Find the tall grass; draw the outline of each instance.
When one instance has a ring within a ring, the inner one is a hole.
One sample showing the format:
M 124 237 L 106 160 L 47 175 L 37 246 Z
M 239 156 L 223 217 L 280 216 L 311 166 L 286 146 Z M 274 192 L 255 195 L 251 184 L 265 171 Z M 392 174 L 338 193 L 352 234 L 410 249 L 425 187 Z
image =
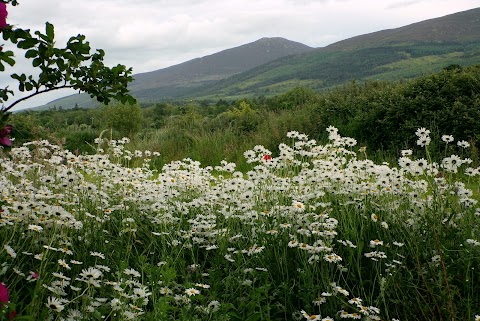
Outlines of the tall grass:
M 182 158 L 159 167 L 153 166 L 164 162 L 152 146 L 140 151 L 143 141 L 97 139 L 97 154 L 78 156 L 46 141 L 31 142 L 2 156 L 0 183 L 3 202 L 0 220 L 0 278 L 2 290 L 9 289 L 9 303 L 1 303 L 0 318 L 7 320 L 14 310 L 18 319 L 59 320 L 327 320 L 353 319 L 374 320 L 478 320 L 480 296 L 479 279 L 480 249 L 479 168 L 473 168 L 469 159 L 447 155 L 442 162 L 415 156 L 416 152 L 404 151 L 397 165 L 372 162 L 363 148 L 359 153 L 355 139 L 340 136 L 336 128 L 328 127 L 328 143 L 321 145 L 306 135 L 291 130 L 276 151 L 259 144 L 242 151 L 245 171 L 239 171 L 236 163 L 219 159 L 231 151 L 223 147 L 230 142 L 235 153 L 243 146 L 236 145 L 235 134 L 202 133 L 210 153 L 193 148 Z M 421 142 L 429 135 L 426 130 L 418 130 L 419 149 L 428 152 L 429 145 Z M 171 132 L 166 130 L 144 140 L 157 140 L 160 147 Z M 183 144 L 196 139 L 185 133 L 175 141 Z M 213 163 L 199 163 L 194 156 L 209 157 Z

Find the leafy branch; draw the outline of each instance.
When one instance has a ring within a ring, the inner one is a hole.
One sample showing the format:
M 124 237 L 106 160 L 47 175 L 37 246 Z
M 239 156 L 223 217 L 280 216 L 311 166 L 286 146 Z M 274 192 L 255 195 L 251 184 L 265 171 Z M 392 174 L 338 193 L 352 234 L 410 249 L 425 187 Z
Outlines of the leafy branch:
M 20 3 L 16 0 L 0 0 L 0 2 L 2 2 L 6 4 L 10 4 L 14 6 L 16 6 Z
M 119 64 L 111 68 L 104 65 L 105 52 L 99 49 L 92 53 L 89 42 L 85 40 L 85 36 L 80 34 L 70 38 L 64 48 L 56 48 L 54 38 L 55 34 L 53 25 L 47 22 L 45 32 L 35 31 L 33 36 L 28 29 L 14 28 L 8 26 L 0 31 L 4 40 L 16 44 L 17 48 L 25 50 L 25 58 L 32 60 L 32 66 L 39 69 L 39 76 L 13 73 L 10 78 L 17 80 L 19 85 L 18 89 L 22 92 L 32 92 L 31 94 L 18 100 L 7 106 L 3 106 L 0 111 L 6 113 L 17 104 L 25 100 L 42 93 L 65 88 L 72 88 L 79 91 L 88 93 L 92 98 L 96 98 L 100 102 L 107 104 L 112 100 L 116 100 L 122 103 L 135 103 L 135 99 L 129 94 L 127 86 L 132 80 L 132 69 Z M 0 51 L 0 72 L 5 71 L 5 63 L 11 66 L 15 64 L 13 51 Z M 0 104 L 5 102 L 15 93 L 7 87 L 0 89 Z

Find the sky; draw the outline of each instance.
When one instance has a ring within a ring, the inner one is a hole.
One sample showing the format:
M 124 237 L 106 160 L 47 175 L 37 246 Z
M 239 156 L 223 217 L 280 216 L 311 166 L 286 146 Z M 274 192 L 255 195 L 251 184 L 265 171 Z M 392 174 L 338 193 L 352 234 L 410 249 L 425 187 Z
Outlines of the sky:
M 479 7 L 480 0 L 89 0 L 19 0 L 20 6 L 8 6 L 9 15 L 7 22 L 18 27 L 44 31 L 47 20 L 54 25 L 57 45 L 62 48 L 70 37 L 83 33 L 94 49 L 105 49 L 107 65 L 112 66 L 120 63 L 133 68 L 133 74 L 160 69 L 251 42 L 264 37 L 281 37 L 313 47 L 322 47 L 355 36 L 382 30 L 396 28 L 417 22 Z M 33 73 L 29 63 L 18 58 L 17 64 L 0 75 L 0 86 L 12 89 L 19 87 L 8 76 L 13 73 Z M 57 92 L 41 95 L 18 105 L 18 109 L 37 106 L 73 93 L 67 89 Z M 22 96 L 17 90 L 15 96 L 5 103 L 6 106 Z M 5 50 L 13 49 L 6 44 Z

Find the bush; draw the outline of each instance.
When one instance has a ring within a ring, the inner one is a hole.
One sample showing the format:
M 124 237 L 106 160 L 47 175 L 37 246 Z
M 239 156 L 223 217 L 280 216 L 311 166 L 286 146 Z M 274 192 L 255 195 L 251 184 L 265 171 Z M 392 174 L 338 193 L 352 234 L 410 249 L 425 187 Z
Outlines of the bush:
M 100 116 L 100 123 L 97 125 L 102 129 L 112 129 L 117 132 L 121 136 L 132 137 L 142 128 L 143 118 L 141 107 L 137 104 L 132 105 L 115 103 L 117 104 L 110 104 L 102 107 L 102 112 Z
M 99 132 L 86 125 L 81 126 L 70 126 L 66 131 L 60 132 L 60 137 L 62 137 L 64 141 L 64 148 L 68 149 L 76 154 L 82 154 L 86 153 L 90 154 L 95 151 L 95 147 L 93 147 L 94 141 L 99 136 Z

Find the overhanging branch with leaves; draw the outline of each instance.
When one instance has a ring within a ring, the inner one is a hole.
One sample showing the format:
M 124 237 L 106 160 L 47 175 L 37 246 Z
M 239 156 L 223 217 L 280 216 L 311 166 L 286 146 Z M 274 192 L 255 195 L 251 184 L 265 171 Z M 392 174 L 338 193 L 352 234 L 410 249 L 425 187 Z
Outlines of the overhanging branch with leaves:
M 122 103 L 134 103 L 135 99 L 129 94 L 127 84 L 133 80 L 132 69 L 120 64 L 110 68 L 104 65 L 105 52 L 99 49 L 92 53 L 89 42 L 85 40 L 85 36 L 80 34 L 70 38 L 64 48 L 55 47 L 55 37 L 54 26 L 47 22 L 45 32 L 35 31 L 33 36 L 29 29 L 13 28 L 9 25 L 0 31 L 4 40 L 15 44 L 17 48 L 26 51 L 24 57 L 32 61 L 32 66 L 39 69 L 38 76 L 14 73 L 10 77 L 17 81 L 19 92 L 33 92 L 24 98 L 19 99 L 7 106 L 3 105 L 15 93 L 7 87 L 0 89 L 0 101 L 2 105 L 1 111 L 5 113 L 22 101 L 42 93 L 65 88 L 72 88 L 81 92 L 85 92 L 100 102 L 107 104 L 113 99 Z M 6 64 L 14 67 L 15 61 L 13 51 L 2 51 L 0 53 L 0 72 L 4 72 Z

